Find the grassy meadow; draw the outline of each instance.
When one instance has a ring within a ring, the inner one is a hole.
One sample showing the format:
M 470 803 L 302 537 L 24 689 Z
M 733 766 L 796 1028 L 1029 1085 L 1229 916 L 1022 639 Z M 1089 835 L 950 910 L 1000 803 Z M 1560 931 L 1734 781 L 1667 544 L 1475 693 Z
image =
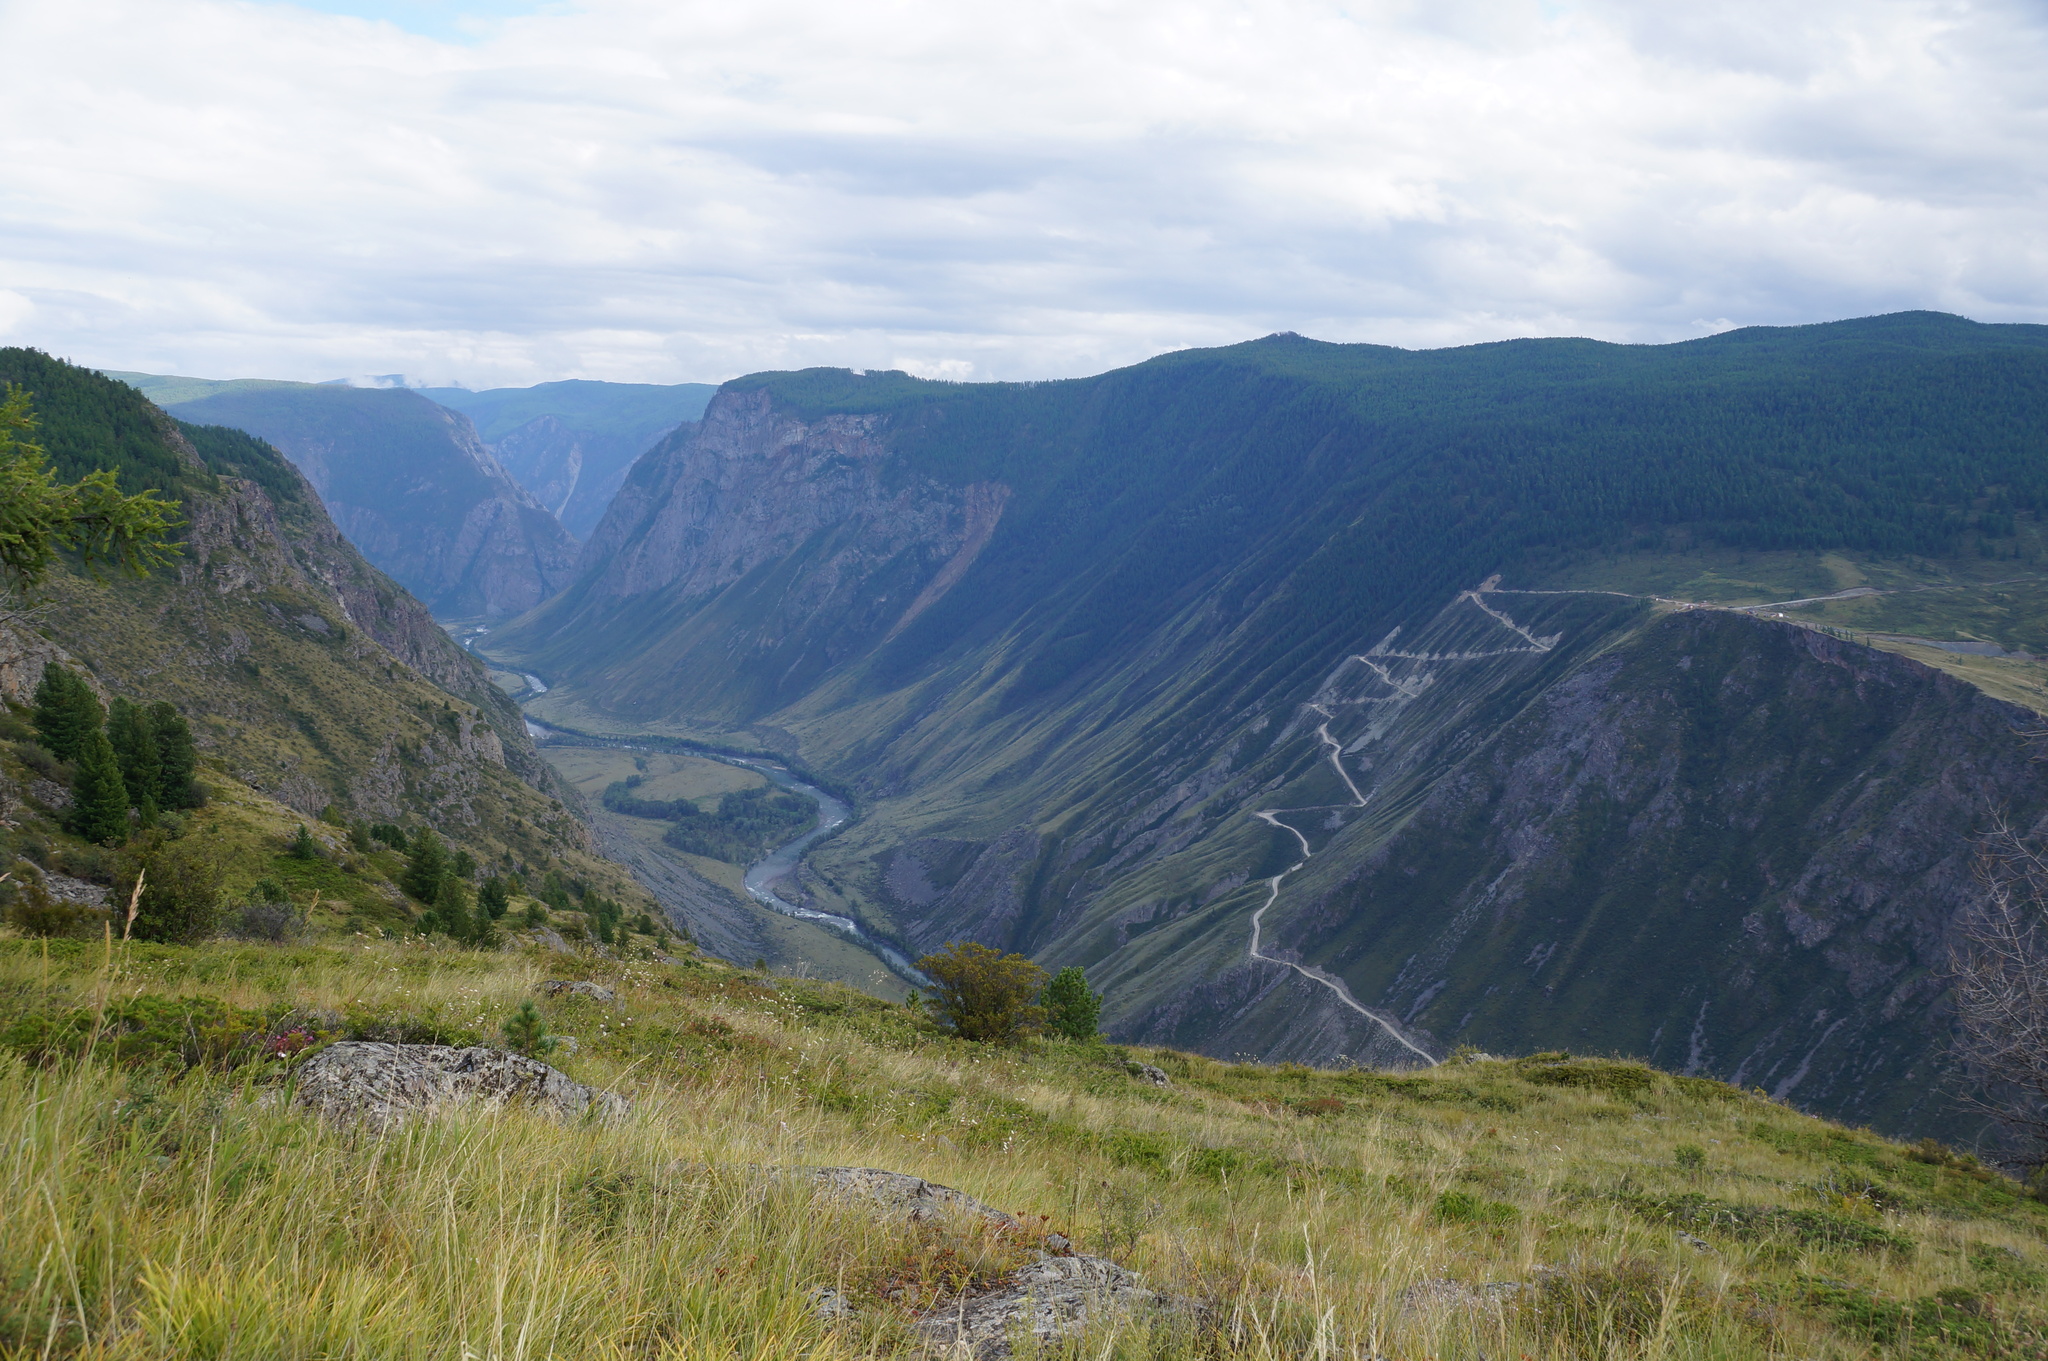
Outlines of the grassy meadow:
M 1233 1064 L 1173 1053 L 1038 1039 L 1007 1049 L 959 1042 L 910 1009 L 830 984 L 769 977 L 694 959 L 678 965 L 337 934 L 302 947 L 0 940 L 0 1223 L 0 1357 L 873 1357 L 918 1355 L 914 1319 L 1028 1260 L 1042 1227 L 1122 1262 L 1199 1308 L 1097 1331 L 1071 1353 L 1092 1358 L 2034 1357 L 2044 1355 L 2048 1208 L 1964 1158 L 1832 1126 L 1720 1084 L 1587 1057 L 1469 1058 L 1409 1076 Z M 383 1137 L 322 1126 L 287 1105 L 293 1049 L 338 1037 L 485 1043 L 545 978 L 594 978 L 618 990 L 617 1003 L 541 999 L 565 1071 L 633 1098 L 622 1124 L 563 1124 L 518 1111 L 449 1113 Z M 1034 1225 L 1022 1239 L 966 1224 L 894 1225 L 761 1173 L 782 1164 L 863 1165 L 911 1173 L 963 1190 Z M 858 1313 L 836 1325 L 813 1317 L 808 1296 L 821 1286 L 843 1291 Z M 1169 1072 L 1164 1089 L 1130 1075 L 1133 1058 Z

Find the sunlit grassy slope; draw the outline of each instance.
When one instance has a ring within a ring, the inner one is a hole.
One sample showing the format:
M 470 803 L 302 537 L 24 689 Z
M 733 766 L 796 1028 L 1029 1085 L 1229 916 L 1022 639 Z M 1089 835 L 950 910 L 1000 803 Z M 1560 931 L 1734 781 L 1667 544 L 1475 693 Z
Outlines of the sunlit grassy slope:
M 1043 1226 L 1143 1271 L 1151 1285 L 1207 1306 L 1168 1325 L 1099 1331 L 1077 1355 L 1301 1357 L 1957 1357 L 2041 1355 L 2048 1209 L 1968 1162 L 1833 1126 L 1716 1083 L 1586 1057 L 1459 1061 L 1409 1077 L 1230 1064 L 1180 1054 L 1038 1040 L 1007 1050 L 954 1041 L 908 1009 L 842 988 L 695 964 L 679 967 L 341 938 L 299 949 L 0 942 L 0 1214 L 0 1348 L 18 1357 L 845 1357 L 914 1355 L 914 1317 L 1024 1260 Z M 288 1064 L 260 1057 L 263 1038 L 291 1031 L 468 1043 L 484 1037 L 546 977 L 591 977 L 617 989 L 617 1003 L 542 1001 L 550 1026 L 577 1038 L 562 1067 L 634 1099 L 622 1125 L 562 1125 L 521 1113 L 451 1115 L 384 1138 L 320 1127 L 282 1104 Z M 1034 1226 L 1028 1242 L 960 1225 L 894 1227 L 763 1177 L 762 1166 L 858 1164 L 920 1174 L 1012 1211 Z M 845 1291 L 859 1314 L 836 1327 L 813 1318 L 805 1297 L 820 1285 Z M 1171 1073 L 1167 1089 L 1129 1076 L 1127 1055 Z

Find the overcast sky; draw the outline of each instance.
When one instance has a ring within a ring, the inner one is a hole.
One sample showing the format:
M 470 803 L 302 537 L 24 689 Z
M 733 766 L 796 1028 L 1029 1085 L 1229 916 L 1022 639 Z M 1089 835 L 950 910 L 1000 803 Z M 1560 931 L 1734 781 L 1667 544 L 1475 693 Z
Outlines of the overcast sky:
M 1898 0 L 1330 3 L 690 0 L 320 0 L 0 0 L 0 343 L 34 345 L 94 366 L 211 376 L 331 377 L 400 371 L 418 380 L 493 386 L 571 377 L 706 382 L 761 368 L 838 364 L 973 379 L 1065 376 L 1280 330 L 1417 347 L 1555 333 L 1662 342 L 1743 324 L 1808 322 L 1925 306 L 1988 320 L 2048 321 L 2048 5 Z

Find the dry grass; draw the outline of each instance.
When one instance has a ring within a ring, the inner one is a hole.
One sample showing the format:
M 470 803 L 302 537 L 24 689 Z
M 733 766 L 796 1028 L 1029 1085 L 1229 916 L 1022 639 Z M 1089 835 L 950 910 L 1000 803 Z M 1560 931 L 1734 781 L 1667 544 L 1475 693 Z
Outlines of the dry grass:
M 276 1102 L 277 1076 L 228 1038 L 197 1050 L 90 1032 L 136 998 L 208 997 L 267 1023 L 324 1014 L 326 1025 L 406 1023 L 485 1034 L 563 960 L 359 940 L 298 949 L 175 949 L 0 943 L 0 1135 L 9 1151 L 0 1192 L 0 1345 L 5 1354 L 113 1357 L 913 1356 L 912 1314 L 1008 1267 L 1027 1246 L 967 1229 L 891 1227 L 752 1170 L 793 1163 L 881 1166 L 949 1184 L 1139 1269 L 1154 1286 L 1207 1303 L 1200 1325 L 1103 1334 L 1085 1348 L 1093 1356 L 1674 1358 L 2040 1355 L 2036 1307 L 2048 1210 L 1967 1166 L 1946 1166 L 1725 1088 L 1599 1063 L 1469 1063 L 1406 1079 L 1238 1065 L 1146 1050 L 1176 1078 L 1165 1091 L 1129 1079 L 1119 1049 L 1049 1043 L 994 1050 L 943 1038 L 899 1008 L 830 985 L 760 982 L 729 970 L 571 961 L 620 990 L 619 1004 L 544 1003 L 551 1025 L 578 1037 L 566 1069 L 635 1098 L 621 1126 L 564 1126 L 520 1113 L 453 1115 L 380 1139 L 320 1128 Z M 89 1058 L 24 1044 L 32 1020 L 84 1016 Z M 812 1318 L 806 1294 L 821 1285 L 845 1291 L 860 1312 L 836 1328 Z

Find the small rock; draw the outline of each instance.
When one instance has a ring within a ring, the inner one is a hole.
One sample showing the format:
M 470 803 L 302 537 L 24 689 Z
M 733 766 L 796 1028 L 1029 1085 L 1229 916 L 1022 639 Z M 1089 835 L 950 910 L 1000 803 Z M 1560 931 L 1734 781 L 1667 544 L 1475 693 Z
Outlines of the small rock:
M 571 955 L 577 953 L 558 932 L 544 926 L 531 929 L 530 934 L 536 943 L 557 953 Z
M 1056 1233 L 1050 1233 L 1043 1239 L 1043 1247 L 1050 1255 L 1061 1256 L 1071 1255 L 1073 1251 L 1073 1243 L 1063 1235 Z
M 550 997 L 570 996 L 588 998 L 607 1005 L 617 1000 L 614 989 L 592 982 L 579 981 L 549 980 L 540 984 L 540 991 Z
M 1131 1061 L 1126 1064 L 1127 1071 L 1133 1076 L 1153 1085 L 1162 1087 L 1171 1086 L 1168 1075 L 1161 1069 L 1152 1065 Z
M 622 1116 L 630 1104 L 621 1096 L 579 1084 L 542 1062 L 494 1049 L 347 1041 L 336 1043 L 314 1055 L 297 1072 L 293 1104 L 339 1122 L 363 1121 L 385 1129 L 446 1105 L 481 1102 L 493 1107 L 514 1103 L 528 1104 L 566 1118 L 595 1114 L 608 1119 Z
M 1700 1252 L 1711 1253 L 1715 1250 L 1707 1241 L 1683 1231 L 1677 1231 L 1676 1236 L 1678 1240 Z
M 813 1316 L 821 1321 L 834 1322 L 852 1317 L 856 1312 L 851 1302 L 838 1291 L 825 1287 L 819 1287 L 810 1292 L 808 1300 Z
M 838 1167 L 773 1168 L 770 1175 L 810 1177 L 826 1193 L 872 1201 L 892 1213 L 903 1210 L 905 1219 L 918 1222 L 946 1212 L 973 1214 L 1012 1229 L 1021 1227 L 1014 1217 L 986 1205 L 959 1191 L 912 1176 L 869 1168 Z
M 965 1296 L 920 1321 L 916 1328 L 929 1342 L 951 1349 L 949 1354 L 988 1361 L 1011 1357 L 1011 1336 L 1025 1332 L 1042 1348 L 1081 1336 L 1095 1320 L 1162 1302 L 1155 1293 L 1143 1287 L 1136 1275 L 1107 1259 L 1081 1256 L 1048 1258 L 1017 1270 L 1005 1285 L 982 1295 Z

